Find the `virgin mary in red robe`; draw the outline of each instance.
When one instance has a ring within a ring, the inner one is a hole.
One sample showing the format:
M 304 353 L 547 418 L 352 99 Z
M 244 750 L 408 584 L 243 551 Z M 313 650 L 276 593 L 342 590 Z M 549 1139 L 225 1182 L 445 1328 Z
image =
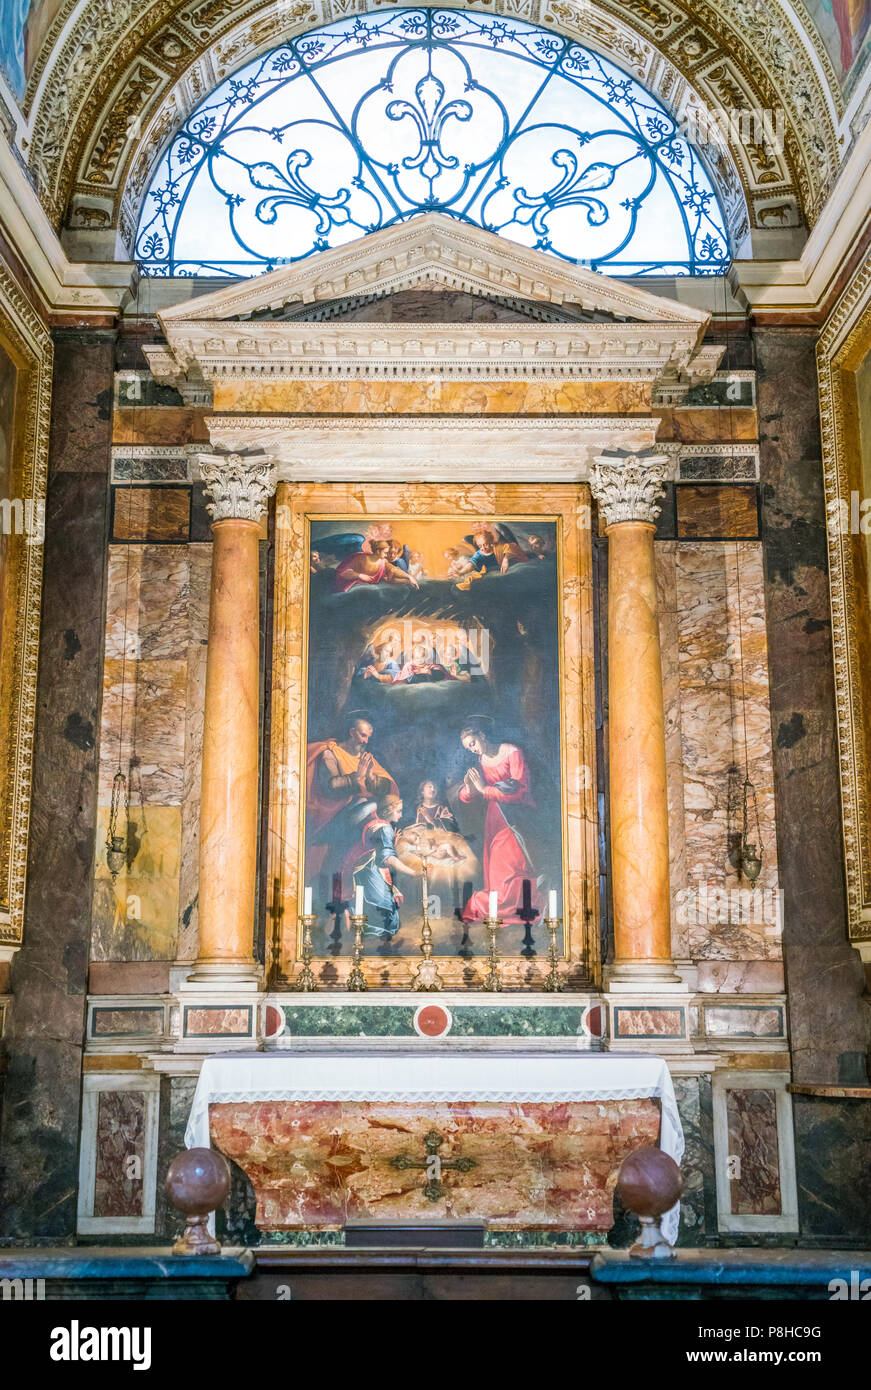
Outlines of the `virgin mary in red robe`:
M 484 889 L 473 893 L 464 907 L 462 915 L 464 921 L 480 921 L 488 916 L 489 892 L 496 891 L 498 899 L 498 914 L 504 923 L 521 923 L 526 919 L 519 914 L 524 907 L 524 882 L 529 883 L 531 890 L 530 908 L 537 911 L 542 903 L 536 887 L 536 875 L 521 834 L 513 820 L 512 808 L 536 806 L 530 791 L 528 767 L 522 750 L 514 743 L 494 743 L 485 732 L 482 720 L 470 723 L 461 733 L 462 746 L 478 757 L 478 766 L 469 770 L 458 794 L 459 800 L 467 804 L 482 800 L 486 805 L 483 855 Z

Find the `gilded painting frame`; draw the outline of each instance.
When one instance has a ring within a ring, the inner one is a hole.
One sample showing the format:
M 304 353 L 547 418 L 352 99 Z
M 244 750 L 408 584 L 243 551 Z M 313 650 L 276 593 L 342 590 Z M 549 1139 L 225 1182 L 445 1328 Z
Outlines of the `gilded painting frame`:
M 0 263 L 0 343 L 16 370 L 10 497 L 21 503 L 25 527 L 10 535 L 9 564 L 0 673 L 0 933 L 0 951 L 18 948 L 22 944 L 36 705 L 36 690 L 42 582 L 44 515 L 48 459 L 53 351 L 50 332 L 7 269 Z
M 871 703 L 871 612 L 867 601 L 868 581 L 863 537 L 832 524 L 833 511 L 841 506 L 850 515 L 851 494 L 862 494 L 861 455 L 856 374 L 871 351 L 871 256 L 866 258 L 832 310 L 817 345 L 820 418 L 826 510 L 832 628 L 849 937 L 871 959 L 871 733 L 867 714 Z
M 274 988 L 290 987 L 299 968 L 301 946 L 299 865 L 303 862 L 307 707 L 308 532 L 311 520 L 396 517 L 452 518 L 463 514 L 477 519 L 523 517 L 556 521 L 560 527 L 560 706 L 562 778 L 564 952 L 557 966 L 567 988 L 581 990 L 595 986 L 600 978 L 592 566 L 589 487 L 585 484 L 478 484 L 466 492 L 449 484 L 405 483 L 281 483 L 276 498 L 272 701 L 268 839 L 267 941 L 271 946 L 271 977 Z M 419 956 L 364 956 L 363 969 L 369 989 L 409 990 Z M 534 959 L 506 955 L 499 964 L 505 989 L 537 990 L 542 986 L 548 965 L 543 951 Z M 441 955 L 436 959 L 446 988 L 466 991 L 481 988 L 481 961 Z M 345 990 L 351 963 L 348 951 L 339 956 L 312 962 L 321 989 Z

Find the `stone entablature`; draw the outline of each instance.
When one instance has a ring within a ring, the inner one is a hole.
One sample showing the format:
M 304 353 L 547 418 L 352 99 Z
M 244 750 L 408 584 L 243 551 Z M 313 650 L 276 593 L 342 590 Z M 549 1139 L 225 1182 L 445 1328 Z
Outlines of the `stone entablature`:
M 155 378 L 185 391 L 205 382 L 313 379 L 365 380 L 371 378 L 513 381 L 538 379 L 647 382 L 676 396 L 712 380 L 724 348 L 702 342 L 711 315 L 628 284 L 510 243 L 490 233 L 433 213 L 372 235 L 363 242 L 327 252 L 159 313 L 168 344 L 143 349 Z M 379 294 L 444 285 L 486 298 L 509 293 L 538 303 L 573 306 L 586 313 L 614 315 L 614 322 L 551 324 L 442 324 L 258 322 L 255 315 L 291 304 L 315 303 L 359 292 Z

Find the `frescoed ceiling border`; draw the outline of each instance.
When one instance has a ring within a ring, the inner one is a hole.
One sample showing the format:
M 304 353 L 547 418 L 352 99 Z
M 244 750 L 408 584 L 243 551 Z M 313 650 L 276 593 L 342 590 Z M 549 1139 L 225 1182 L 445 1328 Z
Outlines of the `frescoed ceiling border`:
M 122 231 L 118 255 L 130 244 L 137 206 L 149 174 L 174 127 L 218 80 L 289 35 L 369 9 L 391 0 L 197 0 L 159 0 L 147 6 L 132 0 L 93 0 L 85 6 L 70 1 L 59 11 L 30 79 L 24 103 L 29 117 L 20 144 L 53 225 Z M 719 157 L 720 188 L 728 207 L 733 238 L 741 231 L 735 207 L 746 202 L 752 226 L 788 226 L 815 221 L 847 148 L 837 135 L 844 102 L 834 68 L 816 29 L 803 30 L 790 9 L 766 0 L 596 0 L 472 0 L 469 8 L 513 16 L 569 34 L 628 68 L 676 113 L 698 100 L 712 108 L 784 110 L 784 147 L 734 142 Z M 737 169 L 741 186 L 728 193 Z

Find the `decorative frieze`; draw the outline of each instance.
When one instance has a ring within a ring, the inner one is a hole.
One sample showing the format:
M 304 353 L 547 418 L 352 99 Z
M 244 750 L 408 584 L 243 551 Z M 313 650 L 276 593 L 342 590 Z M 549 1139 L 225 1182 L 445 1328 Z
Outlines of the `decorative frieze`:
M 657 422 L 653 416 L 562 416 L 544 417 L 454 416 L 408 417 L 342 416 L 330 417 L 224 415 L 206 417 L 212 446 L 232 452 L 261 451 L 273 457 L 279 480 L 340 481 L 354 480 L 463 482 L 472 510 L 477 504 L 477 487 L 468 485 L 472 474 L 479 483 L 510 481 L 585 481 L 592 457 L 607 447 L 636 452 L 653 447 Z

